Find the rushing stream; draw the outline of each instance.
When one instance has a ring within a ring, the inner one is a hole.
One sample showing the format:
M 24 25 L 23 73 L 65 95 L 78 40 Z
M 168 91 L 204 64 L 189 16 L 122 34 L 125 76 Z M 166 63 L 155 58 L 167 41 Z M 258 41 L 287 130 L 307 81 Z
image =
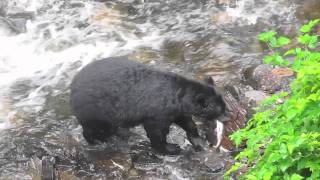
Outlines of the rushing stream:
M 151 151 L 144 130 L 140 127 L 133 128 L 125 138 L 114 137 L 107 143 L 89 147 L 82 136 L 82 130 L 69 109 L 69 83 L 76 72 L 89 62 L 105 57 L 127 55 L 131 58 L 159 68 L 197 78 L 204 74 L 211 75 L 219 84 L 240 81 L 242 68 L 261 63 L 263 48 L 256 39 L 257 33 L 274 27 L 282 33 L 293 34 L 301 22 L 296 16 L 296 11 L 303 2 L 291 0 L 226 0 L 222 1 L 206 0 L 101 0 L 97 1 L 89 0 L 1 0 L 0 5 L 0 179 L 40 179 L 41 175 L 63 179 L 87 178 L 106 179 L 220 179 L 230 159 L 226 154 L 207 149 L 203 152 L 194 152 L 181 129 L 173 126 L 169 140 L 180 144 L 184 150 L 180 156 L 161 156 Z

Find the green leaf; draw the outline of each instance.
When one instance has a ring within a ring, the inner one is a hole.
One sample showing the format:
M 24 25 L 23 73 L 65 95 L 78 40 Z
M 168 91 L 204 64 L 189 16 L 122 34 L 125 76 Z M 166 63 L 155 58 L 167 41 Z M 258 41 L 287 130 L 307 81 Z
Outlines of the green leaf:
M 277 48 L 277 46 L 278 48 L 277 41 L 276 37 L 272 37 L 269 41 L 269 44 L 271 48 Z
M 277 33 L 274 31 L 269 31 L 262 33 L 258 35 L 258 39 L 263 42 L 268 42 L 273 38 L 274 38 Z
M 277 53 L 275 53 L 275 54 L 267 56 L 265 56 L 265 58 L 263 60 L 264 63 L 273 65 L 278 66 L 285 66 L 285 67 L 289 65 L 289 62 L 287 60 L 283 59 L 284 58 Z
M 309 33 L 312 29 L 313 27 L 317 25 L 320 21 L 320 19 L 316 19 L 311 21 L 307 24 L 303 25 L 300 29 L 301 32 L 305 33 Z
M 280 161 L 280 165 L 279 166 L 282 172 L 286 172 L 288 168 L 292 166 L 293 164 L 292 165 L 292 160 L 288 159 L 287 159 Z
M 253 175 L 248 175 L 245 177 L 249 180 L 258 180 L 256 179 L 258 178 Z
M 318 41 L 318 37 L 315 35 L 304 34 L 304 35 L 298 37 L 298 41 L 302 44 L 306 45 L 310 48 L 316 48 L 317 46 Z
M 298 42 L 300 42 L 302 44 L 307 45 L 311 38 L 312 37 L 308 34 L 304 34 L 304 35 L 298 37 Z
M 294 144 L 287 144 L 288 151 L 291 156 L 295 147 Z
M 296 109 L 291 107 L 286 113 L 286 117 L 289 119 L 291 119 L 295 117 L 298 113 L 299 111 Z
M 286 156 L 288 151 L 287 152 L 287 148 L 285 144 L 283 142 L 280 146 L 280 152 L 282 157 Z
M 281 155 L 277 153 L 273 153 L 268 157 L 268 161 L 272 163 L 273 162 L 274 162 L 278 161 L 281 157 Z
M 273 173 L 269 171 L 270 172 L 266 172 L 263 176 L 263 180 L 270 180 L 272 177 Z
M 237 171 L 239 169 L 244 165 L 242 164 L 237 162 L 231 167 L 232 168 L 228 170 L 225 175 L 228 176 L 233 172 Z
M 280 36 L 277 40 L 277 46 L 280 47 L 281 47 L 290 43 L 290 39 L 287 38 L 283 36 Z
M 264 63 L 269 64 L 274 61 L 275 61 L 275 57 L 276 59 L 275 55 L 271 55 L 269 56 L 265 56 L 263 60 Z
M 317 47 L 318 40 L 318 36 L 311 36 L 310 41 L 308 43 L 308 47 L 313 49 Z
M 290 180 L 300 180 L 305 178 L 303 177 L 298 174 L 293 174 L 292 176 L 291 174 Z
M 284 56 L 295 55 L 296 53 L 295 49 L 291 49 L 287 51 L 284 53 Z

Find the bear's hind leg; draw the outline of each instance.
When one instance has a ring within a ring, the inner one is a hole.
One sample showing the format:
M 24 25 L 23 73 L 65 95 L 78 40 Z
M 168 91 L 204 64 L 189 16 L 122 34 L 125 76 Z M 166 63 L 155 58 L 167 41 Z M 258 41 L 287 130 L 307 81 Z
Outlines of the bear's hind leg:
M 203 149 L 202 147 L 204 146 L 205 142 L 200 136 L 198 132 L 197 126 L 196 125 L 192 119 L 192 117 L 190 116 L 179 116 L 179 117 L 175 119 L 175 124 L 179 125 L 182 129 L 184 129 L 188 138 L 188 139 L 193 146 L 196 151 L 199 151 Z
M 88 143 L 88 144 L 93 145 L 91 144 L 95 144 L 96 136 L 93 129 L 92 129 L 88 127 L 83 127 L 83 136 Z
M 179 154 L 181 150 L 179 146 L 180 145 L 175 144 L 167 143 L 166 138 L 167 134 L 169 133 L 170 123 L 164 123 L 164 121 L 160 120 L 155 120 L 153 121 L 145 122 L 144 125 L 147 135 L 150 140 L 152 148 L 161 153 L 173 155 Z

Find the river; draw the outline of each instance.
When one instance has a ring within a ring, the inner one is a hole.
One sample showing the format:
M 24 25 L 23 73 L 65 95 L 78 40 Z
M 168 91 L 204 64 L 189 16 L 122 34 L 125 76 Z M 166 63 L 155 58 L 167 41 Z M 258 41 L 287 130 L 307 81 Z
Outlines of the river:
M 90 62 L 105 57 L 128 55 L 131 59 L 140 61 L 154 67 L 178 73 L 188 77 L 197 78 L 204 74 L 212 76 L 219 84 L 242 80 L 241 73 L 244 68 L 260 63 L 265 49 L 257 40 L 258 33 L 270 29 L 275 29 L 282 33 L 293 35 L 303 20 L 299 19 L 296 12 L 303 5 L 302 1 L 278 0 L 226 0 L 222 1 L 206 0 L 98 0 L 2 0 L 0 6 L 0 179 L 40 179 L 41 175 L 61 179 L 221 179 L 228 163 L 232 161 L 227 154 L 219 153 L 207 148 L 204 152 L 194 152 L 181 129 L 173 126 L 168 140 L 182 145 L 183 153 L 178 156 L 160 156 L 150 151 L 148 141 L 142 128 L 138 127 L 131 129 L 126 139 L 115 137 L 105 144 L 89 146 L 82 137 L 81 128 L 72 114 L 69 105 L 69 84 L 76 72 Z

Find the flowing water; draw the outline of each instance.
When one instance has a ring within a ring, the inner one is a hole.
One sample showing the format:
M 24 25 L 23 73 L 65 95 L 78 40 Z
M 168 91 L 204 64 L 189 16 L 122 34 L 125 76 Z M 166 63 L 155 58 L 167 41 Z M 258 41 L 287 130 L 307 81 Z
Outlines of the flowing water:
M 105 57 L 127 55 L 132 59 L 137 60 L 152 66 L 196 78 L 204 74 L 210 75 L 219 83 L 240 81 L 242 68 L 261 63 L 263 48 L 256 40 L 257 33 L 272 27 L 283 33 L 294 34 L 300 22 L 296 17 L 295 12 L 302 2 L 283 0 L 240 0 L 236 1 L 182 0 L 168 0 L 164 1 L 150 0 L 102 0 L 98 1 L 84 0 L 1 0 L 0 5 L 0 175 L 1 179 L 40 179 L 41 174 L 48 176 L 53 173 L 57 178 L 64 179 L 84 178 L 89 179 L 221 179 L 225 167 L 230 160 L 227 155 L 209 150 L 197 153 L 193 151 L 182 130 L 174 126 L 168 139 L 183 146 L 183 153 L 179 156 L 160 156 L 150 150 L 148 141 L 141 127 L 133 128 L 125 138 L 114 137 L 107 143 L 94 146 L 87 145 L 82 136 L 82 131 L 71 111 L 68 103 L 69 83 L 77 71 L 90 62 Z

